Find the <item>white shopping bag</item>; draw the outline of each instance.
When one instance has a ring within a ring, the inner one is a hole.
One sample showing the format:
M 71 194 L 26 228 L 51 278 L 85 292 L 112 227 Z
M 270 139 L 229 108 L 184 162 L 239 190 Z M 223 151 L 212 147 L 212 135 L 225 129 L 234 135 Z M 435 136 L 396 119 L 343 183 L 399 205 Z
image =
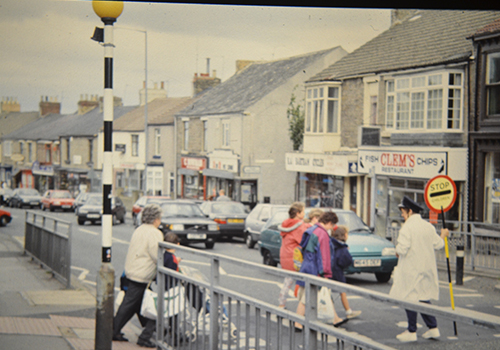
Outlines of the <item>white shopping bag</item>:
M 333 323 L 334 317 L 334 306 L 329 288 L 321 287 L 320 291 L 318 292 L 317 299 L 318 300 L 317 305 L 317 315 L 319 320 L 325 323 Z
M 164 297 L 164 317 L 167 318 L 176 315 L 184 309 L 185 300 L 185 292 L 184 287 L 179 285 L 172 288 L 165 292 Z M 158 315 L 157 307 L 158 303 L 157 300 L 158 296 L 157 293 L 147 288 L 144 293 L 143 299 L 141 307 L 141 315 L 147 318 L 152 319 L 157 319 L 157 313 Z

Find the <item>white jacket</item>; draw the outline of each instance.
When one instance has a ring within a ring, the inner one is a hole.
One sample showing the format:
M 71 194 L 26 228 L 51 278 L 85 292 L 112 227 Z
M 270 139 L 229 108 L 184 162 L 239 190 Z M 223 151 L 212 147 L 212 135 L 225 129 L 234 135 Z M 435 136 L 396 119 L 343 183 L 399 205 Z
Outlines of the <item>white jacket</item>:
M 158 243 L 164 240 L 163 233 L 152 225 L 150 224 L 143 224 L 134 231 L 131 239 L 125 263 L 125 274 L 127 278 L 136 282 L 144 283 L 148 283 L 155 277 L 157 264 L 158 250 Z
M 390 291 L 390 296 L 403 299 L 410 301 L 427 301 L 431 299 L 439 300 L 439 286 L 435 254 L 434 250 L 442 249 L 444 245 L 444 240 L 436 233 L 436 229 L 432 225 L 421 218 L 420 214 L 413 214 L 406 220 L 399 233 L 396 251 L 399 256 L 398 264 L 395 270 L 393 277 L 394 282 Z

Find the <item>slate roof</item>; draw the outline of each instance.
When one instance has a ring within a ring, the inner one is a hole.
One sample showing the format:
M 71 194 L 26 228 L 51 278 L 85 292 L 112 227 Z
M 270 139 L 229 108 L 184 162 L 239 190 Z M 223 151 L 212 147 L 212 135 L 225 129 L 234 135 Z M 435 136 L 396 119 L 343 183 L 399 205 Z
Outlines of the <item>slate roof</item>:
M 168 125 L 174 123 L 174 115 L 181 110 L 196 100 L 191 97 L 168 97 L 166 98 L 158 98 L 148 103 L 148 125 Z M 122 116 L 113 123 L 113 130 L 122 131 L 144 131 L 144 106 L 139 106 L 130 111 Z
M 240 113 L 244 111 L 249 107 L 257 102 L 298 73 L 306 68 L 314 62 L 335 50 L 344 50 L 339 46 L 333 48 L 284 59 L 266 62 L 253 63 L 221 84 L 212 88 L 204 93 L 197 101 L 177 114 L 177 116 L 195 116 L 221 114 L 236 113 Z
M 5 112 L 0 114 L 0 138 L 38 119 L 41 118 L 40 114 L 37 110 L 36 112 Z
M 92 136 L 97 134 L 103 125 L 103 112 L 97 108 L 82 115 L 74 114 L 65 115 L 57 114 L 50 114 L 24 126 L 15 131 L 3 136 L 2 139 L 7 140 L 57 140 L 61 137 L 68 136 Z M 135 107 L 125 107 L 121 106 L 114 109 L 114 119 L 119 117 L 130 110 Z
M 308 82 L 339 79 L 351 76 L 422 67 L 465 60 L 472 54 L 473 46 L 471 40 L 466 39 L 478 29 L 495 20 L 500 18 L 500 11 L 425 10 L 419 10 L 411 17 L 398 24 L 396 24 L 381 34 L 344 57 L 320 73 L 308 80 Z

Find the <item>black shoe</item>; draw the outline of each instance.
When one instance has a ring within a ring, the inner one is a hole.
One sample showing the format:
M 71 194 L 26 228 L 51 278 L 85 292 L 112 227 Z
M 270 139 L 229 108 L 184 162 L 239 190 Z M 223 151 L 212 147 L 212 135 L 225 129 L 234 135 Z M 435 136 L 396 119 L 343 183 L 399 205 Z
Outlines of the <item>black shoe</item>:
M 144 340 L 139 338 L 137 342 L 137 346 L 138 345 L 142 347 L 152 348 L 156 348 L 156 345 L 150 341 L 148 340 Z
M 121 334 L 117 336 L 113 336 L 112 340 L 115 341 L 128 342 L 128 339 L 124 337 L 122 333 Z

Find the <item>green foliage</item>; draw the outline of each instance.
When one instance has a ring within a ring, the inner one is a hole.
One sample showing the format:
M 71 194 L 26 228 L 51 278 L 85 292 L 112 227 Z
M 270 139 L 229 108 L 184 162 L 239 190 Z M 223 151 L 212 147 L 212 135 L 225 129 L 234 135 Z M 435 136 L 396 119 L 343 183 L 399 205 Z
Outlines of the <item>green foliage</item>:
M 289 121 L 289 132 L 290 138 L 293 143 L 293 150 L 299 150 L 303 142 L 304 128 L 305 114 L 300 104 L 296 104 L 296 96 L 292 93 L 289 105 L 287 111 L 287 117 Z

